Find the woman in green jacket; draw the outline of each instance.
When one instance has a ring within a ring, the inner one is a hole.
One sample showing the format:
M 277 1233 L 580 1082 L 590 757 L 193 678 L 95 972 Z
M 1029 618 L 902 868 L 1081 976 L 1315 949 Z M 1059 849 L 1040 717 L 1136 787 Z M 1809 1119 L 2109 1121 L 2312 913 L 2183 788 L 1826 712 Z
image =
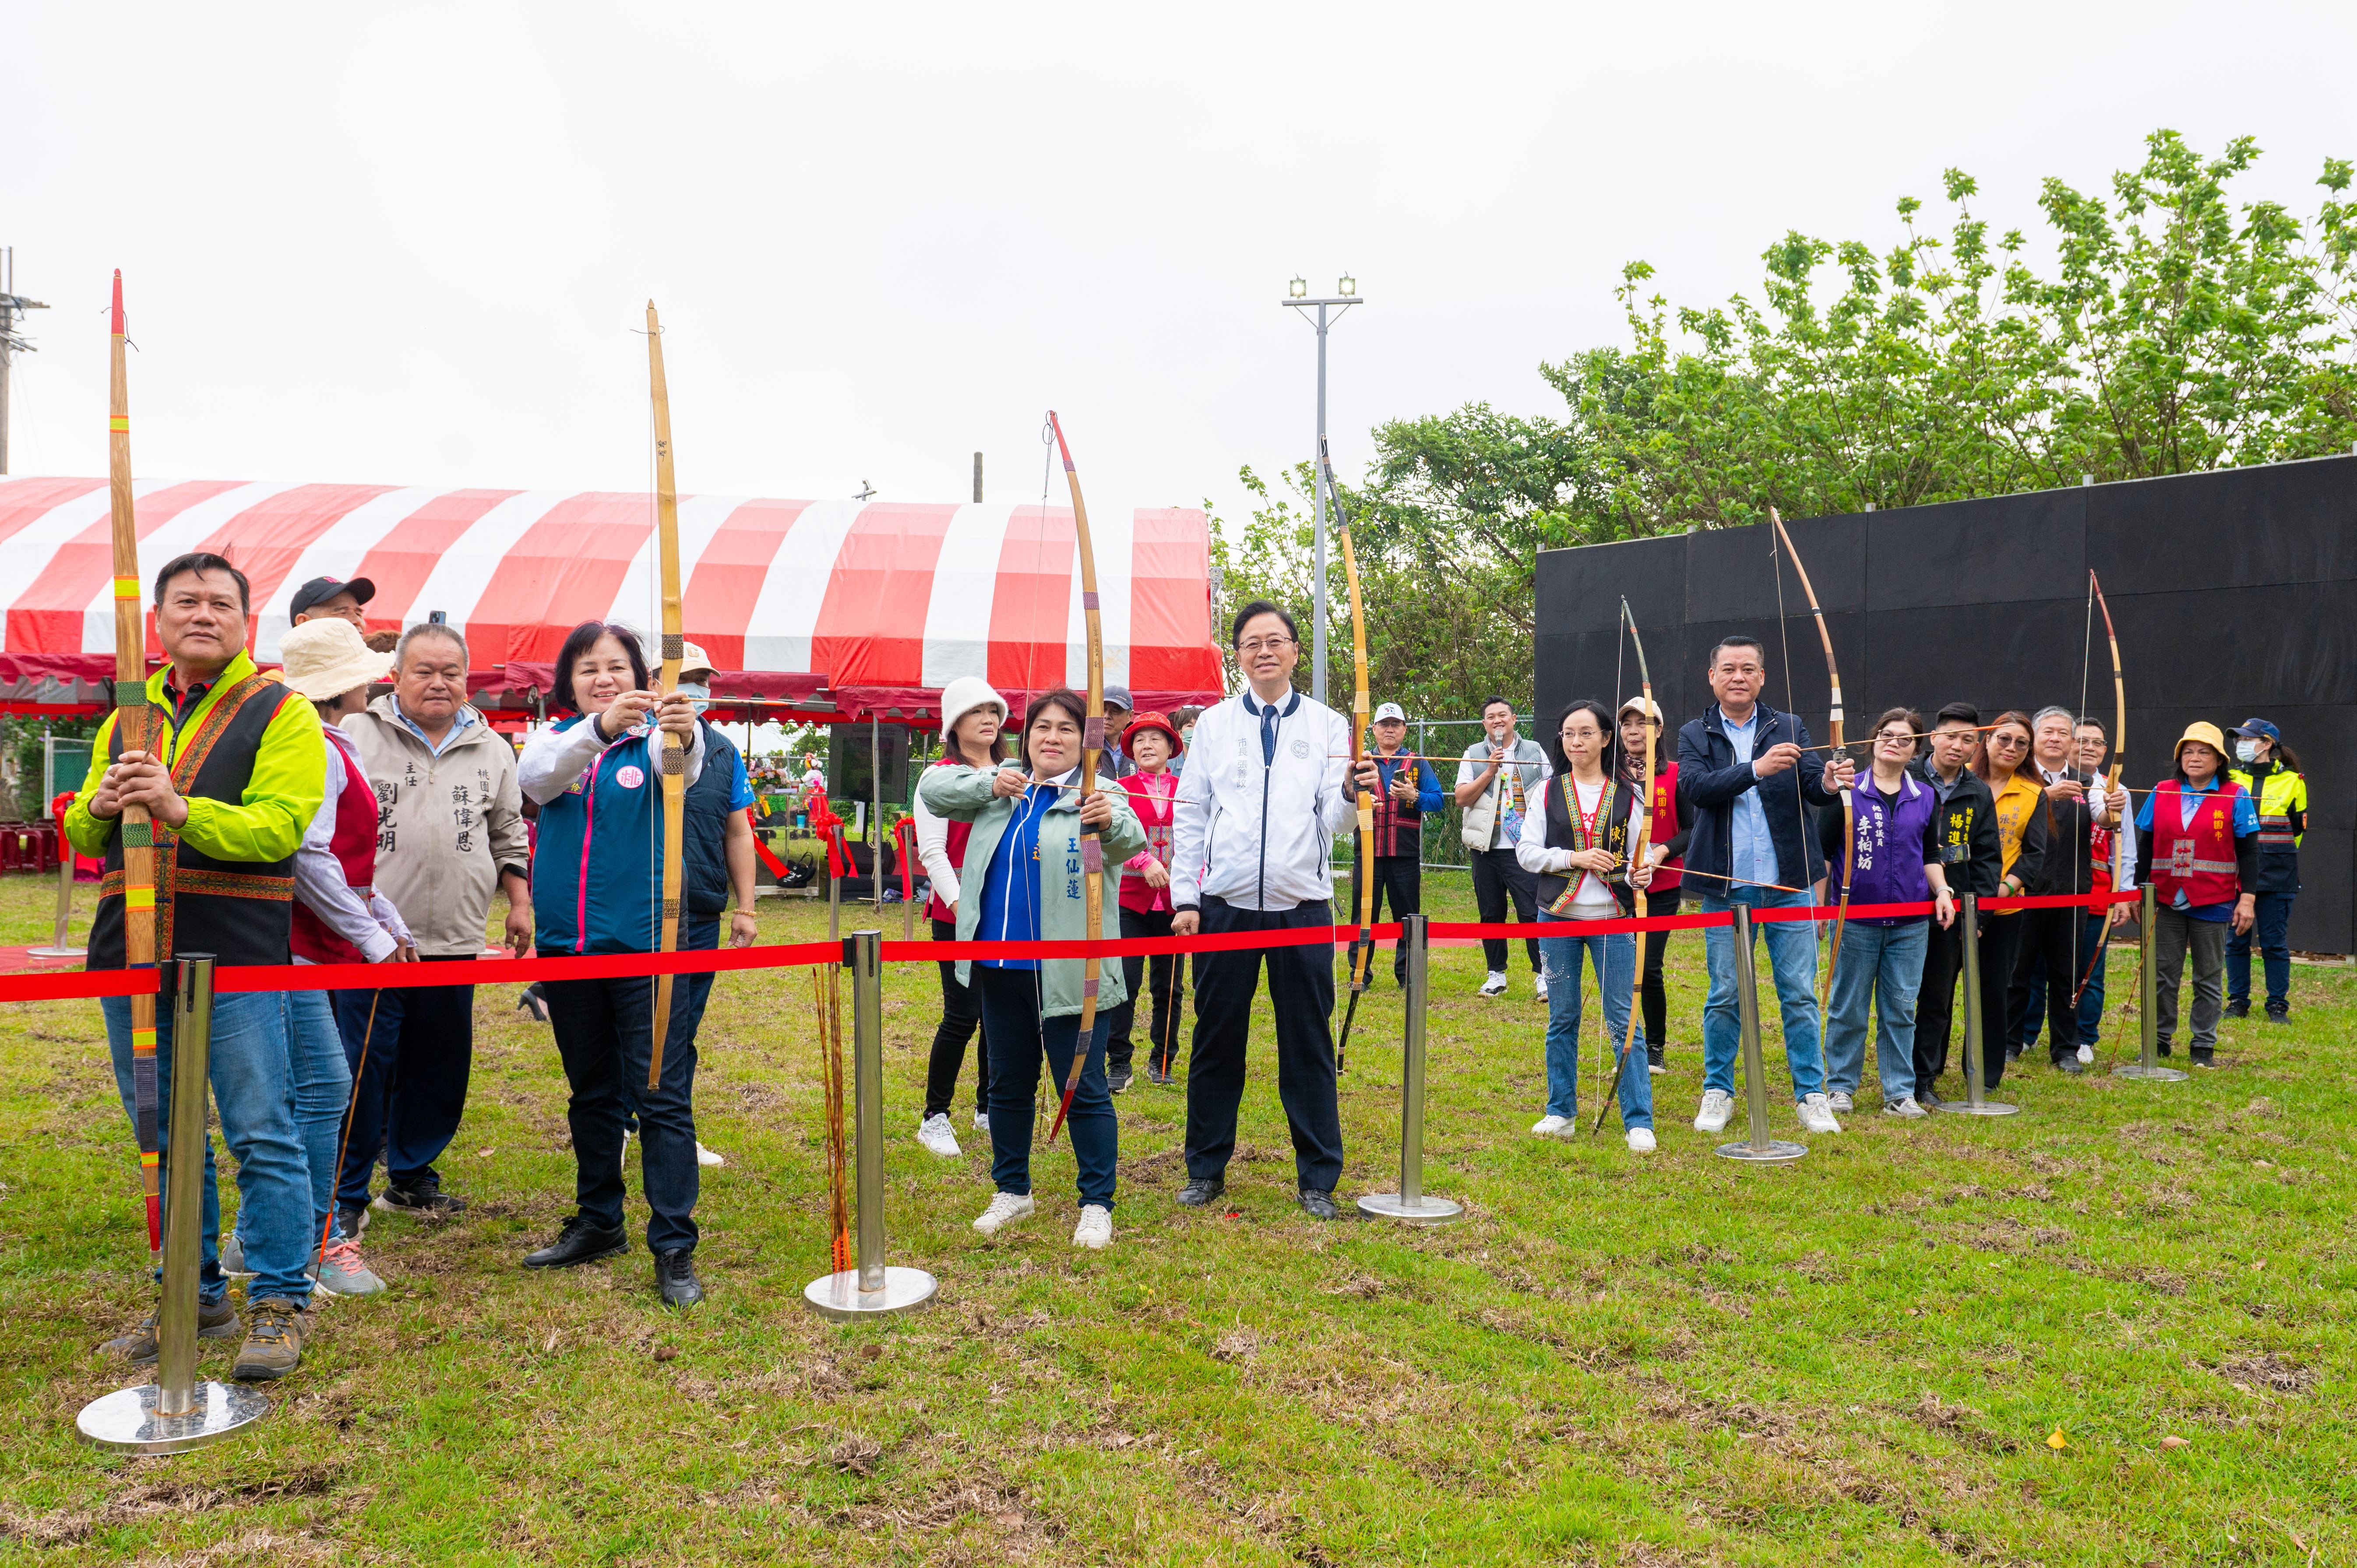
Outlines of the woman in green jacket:
M 958 940 L 1074 940 L 1087 936 L 1082 838 L 1093 832 L 1102 843 L 1101 937 L 1117 940 L 1120 865 L 1146 846 L 1146 834 L 1120 790 L 1101 788 L 1084 796 L 1077 788 L 1085 709 L 1077 693 L 1058 688 L 1031 703 L 1021 735 L 1022 766 L 927 769 L 919 791 L 926 808 L 941 817 L 973 823 L 960 875 Z M 1084 1068 L 1069 1117 L 1082 1208 L 1074 1244 L 1099 1249 L 1109 1243 L 1117 1159 L 1117 1126 L 1103 1065 L 1107 1015 L 1126 995 L 1119 962 L 1103 963 L 1092 1039 L 1079 1042 L 1082 961 L 1010 958 L 960 961 L 958 979 L 979 987 L 988 1077 L 995 1197 L 974 1227 L 986 1236 L 1034 1212 L 1029 1164 L 1035 1100 L 1043 1058 L 1059 1096 L 1076 1047 L 1086 1050 Z

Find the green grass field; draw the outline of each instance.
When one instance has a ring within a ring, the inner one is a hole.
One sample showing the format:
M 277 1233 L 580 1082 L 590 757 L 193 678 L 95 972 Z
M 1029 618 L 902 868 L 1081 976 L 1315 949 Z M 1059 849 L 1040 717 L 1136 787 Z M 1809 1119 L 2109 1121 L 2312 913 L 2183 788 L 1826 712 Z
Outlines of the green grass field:
M 255 1434 L 191 1456 L 124 1462 L 76 1441 L 75 1410 L 131 1377 L 92 1348 L 147 1306 L 133 1140 L 114 1098 L 95 1003 L 0 1007 L 0 1301 L 9 1439 L 0 1458 L 0 1558 L 82 1563 L 2322 1563 L 2357 1561 L 2357 1443 L 2346 1416 L 2352 1389 L 2352 972 L 2298 968 L 2292 1028 L 2229 1023 L 2215 1070 L 2174 1086 L 2028 1070 L 2006 1084 L 2019 1118 L 1902 1123 L 1863 1111 L 1792 1167 L 1738 1167 L 1688 1126 L 1699 1088 L 1700 941 L 1680 936 L 1658 1154 L 1634 1157 L 1612 1133 L 1567 1146 L 1528 1136 L 1542 1102 L 1541 1014 L 1519 965 L 1507 999 L 1479 1000 L 1479 953 L 1437 953 L 1426 1185 L 1469 1208 L 1459 1227 L 1426 1231 L 1301 1216 L 1265 1040 L 1256 1047 L 1229 1219 L 1176 1208 L 1184 1095 L 1141 1083 L 1123 1099 L 1122 1194 L 1112 1250 L 1076 1255 L 1068 1148 L 1039 1157 L 1039 1216 L 987 1242 L 967 1227 L 988 1198 L 987 1154 L 958 1116 L 963 1158 L 938 1160 L 911 1139 L 938 991 L 930 967 L 887 977 L 891 1255 L 940 1276 L 938 1303 L 895 1323 L 837 1327 L 804 1310 L 800 1289 L 826 1264 L 811 972 L 723 978 L 703 1031 L 700 1132 L 730 1163 L 705 1173 L 700 1262 L 712 1299 L 686 1316 L 656 1305 L 645 1253 L 548 1278 L 516 1267 L 570 1209 L 562 1079 L 548 1031 L 484 991 L 468 1118 L 441 1168 L 472 1211 L 442 1229 L 379 1215 L 366 1242 L 390 1294 L 323 1305 L 311 1352 Z M 1386 985 L 1363 1006 L 1343 1091 L 1348 1197 L 1395 1182 L 1400 999 Z M 0 882 L 0 943 L 46 940 L 48 884 Z M 823 908 L 768 903 L 765 941 L 823 935 Z M 1442 882 L 1434 912 L 1469 918 L 1467 898 Z M 2114 997 L 2130 988 L 2134 957 L 2113 954 Z M 2107 1067 L 2124 1044 L 2115 1004 L 2101 1049 Z

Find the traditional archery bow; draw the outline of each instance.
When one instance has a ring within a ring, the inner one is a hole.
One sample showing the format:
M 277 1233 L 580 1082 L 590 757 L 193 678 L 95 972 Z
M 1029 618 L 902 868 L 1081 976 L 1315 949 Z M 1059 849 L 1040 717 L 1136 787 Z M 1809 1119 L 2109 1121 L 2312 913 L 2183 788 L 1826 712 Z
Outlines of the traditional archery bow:
M 2105 801 L 2118 794 L 2125 764 L 2125 687 L 2117 637 L 2096 574 L 2090 568 L 2090 588 L 2104 619 L 2114 673 L 2115 710 L 2112 760 L 2105 787 Z M 2093 953 L 2072 995 L 2072 1005 L 2074 1013 L 2096 967 L 2103 961 L 2108 940 L 2110 908 L 2105 905 L 2106 927 L 2098 936 Z M 2107 897 L 2115 884 L 2121 852 L 2121 835 L 2135 830 L 2124 812 L 2123 820 L 2114 831 L 2104 890 Z
M 1348 586 L 1352 627 L 1354 670 L 1353 722 L 1350 764 L 1352 781 L 1366 754 L 1365 740 L 1371 708 L 1367 646 L 1360 580 L 1350 524 L 1331 467 L 1327 443 L 1320 437 L 1318 467 L 1337 519 Z M 1375 799 L 1372 793 L 1362 788 L 1357 789 L 1357 863 L 1356 867 L 1358 933 L 1354 945 L 1349 1000 L 1335 1051 L 1337 1074 L 1343 1071 L 1348 1040 L 1360 1000 L 1365 991 L 1373 958 L 1372 916 L 1374 887 L 1372 861 Z
M 151 743 L 145 667 L 145 618 L 142 602 L 128 428 L 125 326 L 120 270 L 113 275 L 111 327 L 110 497 L 117 669 L 114 688 L 116 755 L 147 750 Z M 160 1258 L 161 1232 L 157 1081 L 156 987 L 151 984 L 130 997 L 135 1114 L 152 1255 Z M 124 865 L 123 921 L 126 969 L 156 968 L 156 843 L 150 813 L 145 805 L 125 804 L 119 818 Z
M 667 695 L 678 686 L 683 653 L 677 510 L 667 390 L 656 306 L 650 299 L 646 314 L 656 461 L 656 500 L 661 601 L 661 666 L 657 697 Z M 658 716 L 654 734 L 661 736 L 662 832 L 659 954 L 676 951 L 681 905 L 686 750 L 683 738 L 661 727 Z M 658 1091 L 662 1069 L 674 978 L 670 972 L 655 975 L 648 1092 Z
M 1051 409 L 1048 417 L 1067 477 L 1073 508 L 1086 633 L 1088 689 L 1079 791 L 1082 804 L 1094 792 L 1097 766 L 1105 744 L 1103 655 L 1099 601 L 1092 548 L 1080 482 L 1057 416 Z M 1082 1007 L 1070 1069 L 1060 1102 L 1047 1136 L 1051 1144 L 1069 1113 L 1091 1047 L 1097 1008 L 1102 960 L 1093 953 L 1083 960 Z M 1099 833 L 1083 823 L 1080 843 L 1082 863 L 1086 931 L 1091 941 L 1102 937 L 1103 852 Z
M 1629 867 L 1631 873 L 1649 852 L 1656 747 L 1659 728 L 1646 659 L 1626 596 L 1621 598 L 1621 617 L 1635 647 L 1644 703 L 1645 738 L 1643 769 L 1637 785 L 1626 843 Z M 1617 1090 L 1635 1037 L 1643 968 L 1641 959 L 1646 935 L 1641 931 L 1634 936 L 1639 960 L 1634 968 L 1623 1040 L 1616 1056 L 1612 1078 L 1599 1094 L 1599 1105 L 1590 1135 L 1598 1134 L 1604 1119 L 1617 1102 Z M 1648 904 L 1645 889 L 1633 884 L 1634 918 L 1641 921 L 1647 918 Z
M 1844 706 L 1835 653 L 1826 621 L 1804 568 L 1776 509 L 1770 505 L 1768 516 L 1792 563 L 1819 633 L 1828 671 L 1829 691 L 1829 739 L 1834 749 L 1846 756 L 1844 741 Z M 1855 802 L 1850 790 L 1842 791 L 1845 850 L 1843 880 L 1825 974 L 1819 994 L 1821 1020 L 1827 1007 L 1854 878 L 1856 838 Z M 1794 769 L 1796 798 L 1799 794 L 1801 781 L 1798 768 Z M 1803 833 L 1806 833 L 1806 813 L 1803 812 Z

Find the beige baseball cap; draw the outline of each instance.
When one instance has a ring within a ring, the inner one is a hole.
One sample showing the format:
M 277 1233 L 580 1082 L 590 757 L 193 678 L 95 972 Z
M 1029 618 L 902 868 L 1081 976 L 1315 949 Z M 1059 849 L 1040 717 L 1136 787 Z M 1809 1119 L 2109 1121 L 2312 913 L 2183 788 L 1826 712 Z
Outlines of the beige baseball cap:
M 331 617 L 308 620 L 290 628 L 282 637 L 280 652 L 285 682 L 310 701 L 326 701 L 386 679 L 393 663 L 393 654 L 370 650 L 359 628 L 345 619 Z
M 686 680 L 698 673 L 710 675 L 716 672 L 714 664 L 698 644 L 683 640 L 681 678 Z
M 1618 715 L 1625 715 L 1633 708 L 1656 723 L 1661 722 L 1663 715 L 1658 704 L 1648 698 L 1640 695 L 1630 698 L 1620 705 Z

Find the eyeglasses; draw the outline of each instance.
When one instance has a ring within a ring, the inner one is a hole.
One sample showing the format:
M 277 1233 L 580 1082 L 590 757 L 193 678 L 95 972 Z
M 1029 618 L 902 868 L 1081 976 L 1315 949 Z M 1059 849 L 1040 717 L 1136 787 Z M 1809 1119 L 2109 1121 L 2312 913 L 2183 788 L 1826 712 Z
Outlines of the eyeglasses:
M 1270 638 L 1247 641 L 1237 645 L 1237 650 L 1240 655 L 1250 657 L 1280 651 L 1284 649 L 1295 645 L 1296 639 L 1288 638 Z
M 2029 744 L 2029 737 L 2008 734 L 1998 734 L 1991 736 L 1989 744 L 1994 747 L 2000 747 L 2007 749 L 2025 749 Z

